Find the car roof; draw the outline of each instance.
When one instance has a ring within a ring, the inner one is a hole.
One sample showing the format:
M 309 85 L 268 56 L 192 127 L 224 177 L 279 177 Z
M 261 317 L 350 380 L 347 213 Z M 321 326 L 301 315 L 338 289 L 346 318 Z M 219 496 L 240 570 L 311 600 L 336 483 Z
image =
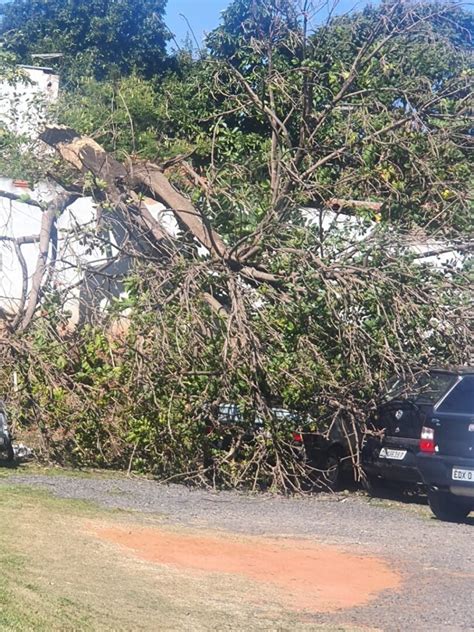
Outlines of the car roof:
M 461 367 L 447 368 L 434 368 L 430 369 L 430 372 L 435 373 L 453 374 L 458 375 L 474 374 L 474 367 L 470 366 L 459 366 Z

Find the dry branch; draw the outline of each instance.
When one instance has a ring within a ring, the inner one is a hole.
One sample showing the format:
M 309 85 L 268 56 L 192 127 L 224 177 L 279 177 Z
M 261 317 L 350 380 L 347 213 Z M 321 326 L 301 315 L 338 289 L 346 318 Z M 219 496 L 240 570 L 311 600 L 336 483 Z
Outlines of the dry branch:
M 135 165 L 132 172 L 132 176 L 135 181 L 144 186 L 160 201 L 172 210 L 178 222 L 183 226 L 205 247 L 217 257 L 225 257 L 226 247 L 222 239 L 210 226 L 203 214 L 195 208 L 191 201 L 175 189 L 159 167 L 150 163 Z
M 31 280 L 31 288 L 27 303 L 25 312 L 19 324 L 19 328 L 22 332 L 28 327 L 32 320 L 38 303 L 41 291 L 43 277 L 46 270 L 51 238 L 51 234 L 57 218 L 77 197 L 77 195 L 65 193 L 57 196 L 54 201 L 50 203 L 43 213 L 39 238 L 39 252 L 36 267 Z
M 31 198 L 27 194 L 20 195 L 2 190 L 0 190 L 0 197 L 7 199 L 11 201 L 15 201 L 32 206 L 39 207 L 37 208 L 43 209 L 43 205 L 37 201 Z
M 115 204 L 119 203 L 120 197 L 120 192 L 127 191 L 138 185 L 146 188 L 152 193 L 157 201 L 161 201 L 172 210 L 178 222 L 187 230 L 204 246 L 217 256 L 222 257 L 225 253 L 225 245 L 220 236 L 211 229 L 200 212 L 195 209 L 190 200 L 181 194 L 174 188 L 158 166 L 151 164 L 143 164 L 135 165 L 129 174 L 124 165 L 117 161 L 92 139 L 85 137 L 80 137 L 72 128 L 50 127 L 40 136 L 42 140 L 56 149 L 65 160 L 81 172 L 89 172 L 107 183 L 107 192 Z
M 330 198 L 326 203 L 327 206 L 333 210 L 340 211 L 347 209 L 367 209 L 371 210 L 375 212 L 379 212 L 383 206 L 383 202 L 376 202 L 360 200 L 355 200 L 336 198 Z
M 240 272 L 246 279 L 256 283 L 279 283 L 279 278 L 258 266 L 240 263 L 237 256 L 231 258 L 223 239 L 210 225 L 207 219 L 191 202 L 188 198 L 176 190 L 158 166 L 150 163 L 133 165 L 129 174 L 125 167 L 111 156 L 93 140 L 86 137 L 79 137 L 75 131 L 68 128 L 50 127 L 41 136 L 42 140 L 57 150 L 64 159 L 82 172 L 89 172 L 107 183 L 107 194 L 124 216 L 130 216 L 129 207 L 123 200 L 133 201 L 137 199 L 133 188 L 146 188 L 156 200 L 164 203 L 173 213 L 178 223 L 188 231 L 197 241 L 208 249 L 213 257 L 225 260 L 233 272 Z M 145 211 L 142 204 L 133 208 L 142 215 L 143 222 L 153 229 L 155 237 L 159 239 L 163 233 L 156 234 L 156 222 L 152 222 L 150 214 Z

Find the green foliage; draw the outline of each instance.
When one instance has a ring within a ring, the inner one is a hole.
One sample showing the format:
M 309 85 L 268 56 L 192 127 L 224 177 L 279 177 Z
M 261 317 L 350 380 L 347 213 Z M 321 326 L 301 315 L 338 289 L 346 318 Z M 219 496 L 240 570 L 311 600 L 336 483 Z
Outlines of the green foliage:
M 155 160 L 159 151 L 160 121 L 158 115 L 158 97 L 152 83 L 133 74 L 113 82 L 101 82 L 91 78 L 84 78 L 76 88 L 65 93 L 58 106 L 57 115 L 62 122 L 85 135 L 94 135 L 108 151 L 115 152 L 119 158 L 134 154 L 144 158 Z
M 100 50 L 78 73 L 58 108 L 61 121 L 94 138 L 119 159 L 140 158 L 176 165 L 166 171 L 174 185 L 188 197 L 230 248 L 226 256 L 199 253 L 191 236 L 180 234 L 164 256 L 160 246 L 147 252 L 125 284 L 127 295 L 113 303 L 100 326 L 82 326 L 70 333 L 60 313 L 61 296 L 45 287 L 41 300 L 46 318 L 23 336 L 11 360 L 21 377 L 18 407 L 29 411 L 43 431 L 48 456 L 75 463 L 131 468 L 165 477 L 183 476 L 217 484 L 292 488 L 301 469 L 291 449 L 288 424 L 277 424 L 269 412 L 274 405 L 292 408 L 324 431 L 344 413 L 360 428 L 384 379 L 392 372 L 435 364 L 466 362 L 469 346 L 467 260 L 460 266 L 433 267 L 419 264 L 407 238 L 434 233 L 465 241 L 473 226 L 468 204 L 471 173 L 467 104 L 470 97 L 472 16 L 450 5 L 387 3 L 334 19 L 308 36 L 296 2 L 273 0 L 235 0 L 224 14 L 221 26 L 208 37 L 209 54 L 197 60 L 182 55 L 180 70 L 151 80 L 132 58 L 122 77 L 98 81 L 104 68 Z M 238 403 L 245 417 L 238 428 L 205 433 L 216 421 L 216 405 L 223 402 Z M 331 197 L 359 203 L 343 210 L 353 216 L 349 221 L 327 225 L 327 202 Z M 23 140 L 3 135 L 0 145 L 11 166 L 19 162 Z M 101 199 L 108 196 L 105 183 L 88 175 L 79 183 Z M 256 417 L 264 419 L 265 431 L 248 440 L 248 431 Z M 300 207 L 313 207 L 313 222 L 308 226 Z M 264 283 L 245 269 L 266 275 Z M 381 203 L 380 213 L 371 209 L 372 201 Z M 192 169 L 180 168 L 184 158 Z
M 8 82 L 16 82 L 19 78 L 19 72 L 15 65 L 15 59 L 14 55 L 8 53 L 0 48 L 0 80 Z
M 409 226 L 415 224 L 464 231 L 468 229 L 471 211 L 466 203 L 470 191 L 469 122 L 467 104 L 472 88 L 472 53 L 473 15 L 448 5 L 427 3 L 415 6 L 409 3 L 389 3 L 333 19 L 305 40 L 302 34 L 303 15 L 298 15 L 295 4 L 293 23 L 276 0 L 260 3 L 236 0 L 224 14 L 222 25 L 208 37 L 212 57 L 237 67 L 244 77 L 237 80 L 233 72 L 220 71 L 221 93 L 229 96 L 221 108 L 228 111 L 239 103 L 238 116 L 225 116 L 226 121 L 246 133 L 250 132 L 249 121 L 261 121 L 258 132 L 268 138 L 270 134 L 270 121 L 262 120 L 262 106 L 271 107 L 280 121 L 285 121 L 287 137 L 279 139 L 283 169 L 281 189 L 291 187 L 294 200 L 301 190 L 300 204 L 314 204 L 331 197 L 383 201 L 386 211 L 382 219 Z M 294 161 L 303 142 L 309 142 L 299 169 L 302 178 L 296 182 Z M 311 170 L 315 157 L 322 158 L 335 152 L 334 158 Z M 270 21 L 261 34 L 259 10 L 263 11 Z M 253 89 L 261 104 L 248 102 L 248 87 Z M 355 71 L 353 65 L 361 48 L 364 53 Z M 300 135 L 306 127 L 306 137 Z
M 276 202 L 291 208 L 297 205 L 317 206 L 330 197 L 383 202 L 382 220 L 410 228 L 413 224 L 450 233 L 469 230 L 471 213 L 468 203 L 472 168 L 469 155 L 469 121 L 466 105 L 472 82 L 472 14 L 447 5 L 427 4 L 417 8 L 387 4 L 334 19 L 304 40 L 302 16 L 294 3 L 274 1 L 237 0 L 224 12 L 221 26 L 208 36 L 209 56 L 195 61 L 182 56 L 180 72 L 167 75 L 159 84 L 133 76 L 104 84 L 87 79 L 65 97 L 61 119 L 83 133 L 91 134 L 119 156 L 135 155 L 160 162 L 187 154 L 195 169 L 209 180 L 213 193 L 213 204 L 185 179 L 177 182 L 202 207 L 231 243 L 249 235 Z M 285 121 L 288 139 L 279 138 L 280 190 L 292 189 L 278 202 L 270 183 L 271 126 L 260 105 L 250 100 L 246 89 L 228 67 L 236 67 L 264 105 L 270 106 L 270 94 L 278 120 Z M 354 75 L 343 99 L 333 102 L 351 73 L 351 66 L 366 41 L 366 60 Z M 303 88 L 310 91 L 310 111 L 305 113 L 302 100 Z M 302 141 L 309 142 L 297 167 L 293 164 Z M 339 151 L 332 159 L 312 169 L 315 160 Z M 311 141 L 299 137 L 306 126 Z
M 48 161 L 39 163 L 37 156 L 36 146 L 27 136 L 20 136 L 9 131 L 0 125 L 0 172 L 3 177 L 26 179 L 33 183 L 41 179 L 47 168 Z
M 379 49 L 380 41 L 388 35 L 383 28 L 369 49 L 375 51 L 369 62 L 352 81 L 350 92 L 354 97 L 348 98 L 328 116 L 322 134 L 330 137 L 336 147 L 350 127 L 349 148 L 325 175 L 336 197 L 359 199 L 382 199 L 387 209 L 387 219 L 397 222 L 424 224 L 436 229 L 448 225 L 456 230 L 467 231 L 470 211 L 465 202 L 471 185 L 466 173 L 470 170 L 469 145 L 469 125 L 465 101 L 472 90 L 472 36 L 474 32 L 473 15 L 448 5 L 427 4 L 420 7 L 415 18 L 399 6 L 388 3 L 379 8 L 367 8 L 363 12 L 334 19 L 329 26 L 315 33 L 313 43 L 315 73 L 318 83 L 314 104 L 316 110 L 327 107 L 348 76 L 359 47 L 370 39 L 379 19 L 389 12 L 402 24 L 413 21 L 408 30 L 390 38 L 388 45 Z M 392 130 L 374 141 L 373 136 L 392 126 Z
M 470 300 L 463 270 L 420 265 L 407 247 L 397 246 L 390 232 L 378 227 L 375 240 L 361 244 L 350 260 L 351 267 L 360 271 L 355 277 L 319 273 L 312 256 L 317 250 L 317 230 L 289 230 L 283 240 L 292 240 L 293 251 L 276 253 L 273 270 L 285 281 L 279 293 L 263 285 L 258 291 L 248 288 L 240 295 L 246 310 L 238 315 L 248 321 L 244 330 L 215 315 L 201 299 L 200 290 L 216 291 L 215 277 L 206 273 L 196 280 L 193 264 L 181 262 L 164 283 L 153 266 L 140 265 L 127 282 L 128 297 L 111 306 L 108 329 L 86 326 L 66 334 L 61 320 L 54 321 L 56 296 L 48 296 L 44 307 L 52 312 L 51 318 L 40 320 L 17 347 L 14 364 L 19 376 L 19 390 L 13 398 L 29 424 L 37 422 L 42 431 L 49 458 L 78 465 L 129 468 L 166 478 L 175 476 L 227 486 L 250 485 L 291 488 L 291 475 L 302 477 L 288 440 L 297 422 L 275 424 L 267 410 L 272 406 L 284 406 L 314 420 L 313 428 L 323 433 L 342 412 L 355 418 L 359 427 L 367 417 L 376 391 L 388 376 L 399 369 L 465 361 L 469 340 L 469 330 L 458 325 Z M 243 422 L 230 430 L 221 427 L 209 435 L 207 429 L 215 424 L 215 403 L 237 402 L 246 416 Z M 336 231 L 321 263 L 328 269 L 338 259 L 346 241 Z M 241 442 L 256 415 L 265 420 L 265 433 Z M 237 336 L 238 344 L 229 346 L 229 334 Z M 220 283 L 230 282 L 233 274 L 225 274 Z M 172 291 L 187 286 L 187 293 Z M 7 375 L 13 368 L 4 366 Z
M 210 33 L 206 41 L 207 46 L 213 56 L 227 61 L 231 60 L 233 64 L 242 65 L 248 64 L 250 55 L 256 64 L 260 61 L 251 46 L 252 40 L 258 40 L 265 41 L 272 37 L 272 44 L 281 44 L 284 49 L 288 40 L 300 27 L 300 17 L 297 5 L 290 0 L 234 0 L 222 14 L 220 26 Z
M 74 81 L 87 74 L 99 78 L 119 76 L 134 71 L 147 77 L 164 72 L 167 63 L 166 44 L 170 37 L 163 21 L 166 0 L 78 0 L 12 0 L 2 7 L 3 16 L 0 25 L 0 36 L 5 50 L 14 53 L 21 63 L 31 63 L 31 54 L 63 53 L 62 70 L 67 78 Z

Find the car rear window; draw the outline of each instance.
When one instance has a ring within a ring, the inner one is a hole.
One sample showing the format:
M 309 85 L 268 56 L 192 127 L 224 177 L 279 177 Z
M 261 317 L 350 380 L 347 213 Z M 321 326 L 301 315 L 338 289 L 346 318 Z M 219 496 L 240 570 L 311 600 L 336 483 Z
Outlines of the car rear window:
M 387 401 L 394 399 L 406 399 L 421 404 L 434 404 L 440 400 L 456 381 L 457 377 L 453 374 L 438 372 L 426 373 L 419 376 L 414 383 L 401 377 L 392 380 L 388 387 L 384 400 Z
M 438 409 L 441 412 L 465 413 L 470 414 L 474 414 L 474 376 L 465 376 L 441 403 Z

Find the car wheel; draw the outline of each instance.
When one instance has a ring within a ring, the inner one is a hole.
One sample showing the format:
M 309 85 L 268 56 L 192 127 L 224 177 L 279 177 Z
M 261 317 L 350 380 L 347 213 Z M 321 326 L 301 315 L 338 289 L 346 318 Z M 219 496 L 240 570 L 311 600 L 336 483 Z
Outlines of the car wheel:
M 13 463 L 15 459 L 15 453 L 11 441 L 9 441 L 7 445 L 7 462 L 9 463 Z
M 324 466 L 318 479 L 318 485 L 322 491 L 339 491 L 341 480 L 341 460 L 339 454 L 335 451 L 331 450 L 326 456 Z
M 428 492 L 428 501 L 431 509 L 434 514 L 439 520 L 451 522 L 463 522 L 469 514 L 471 510 L 469 507 L 461 503 L 449 493 L 432 490 Z

